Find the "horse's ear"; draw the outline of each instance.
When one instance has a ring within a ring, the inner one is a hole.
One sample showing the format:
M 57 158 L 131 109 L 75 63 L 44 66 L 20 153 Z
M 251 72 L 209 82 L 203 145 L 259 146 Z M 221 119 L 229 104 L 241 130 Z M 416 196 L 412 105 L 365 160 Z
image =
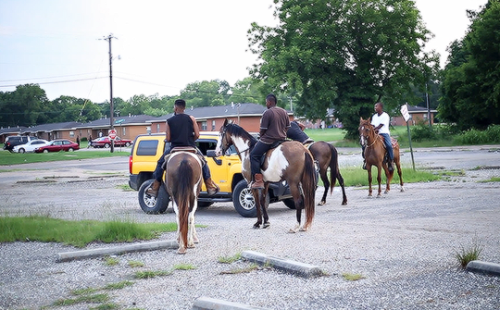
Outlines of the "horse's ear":
M 360 117 L 360 122 L 364 121 L 362 117 Z
M 228 120 L 226 117 L 224 124 L 223 125 L 224 127 L 228 125 Z

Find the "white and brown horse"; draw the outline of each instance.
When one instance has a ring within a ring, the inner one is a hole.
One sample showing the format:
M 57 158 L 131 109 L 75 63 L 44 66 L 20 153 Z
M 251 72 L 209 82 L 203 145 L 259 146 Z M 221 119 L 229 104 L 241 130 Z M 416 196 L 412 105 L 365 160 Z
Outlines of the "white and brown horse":
M 381 197 L 381 174 L 382 168 L 385 172 L 387 181 L 386 184 L 385 194 L 389 193 L 390 189 L 390 184 L 394 174 L 394 171 L 389 171 L 387 163 L 384 159 L 385 157 L 386 151 L 383 137 L 376 133 L 373 125 L 371 124 L 369 119 L 365 120 L 360 118 L 359 132 L 360 138 L 360 144 L 365 147 L 364 151 L 364 155 L 366 163 L 366 168 L 368 172 L 369 190 L 369 196 L 372 196 L 372 174 L 371 170 L 372 166 L 376 166 L 378 170 L 377 178 L 378 184 L 378 193 L 377 197 Z M 392 140 L 394 159 L 394 163 L 397 168 L 400 181 L 401 192 L 404 192 L 404 188 L 400 160 L 399 145 L 395 139 L 391 138 Z
M 263 175 L 265 185 L 264 189 L 256 189 L 252 190 L 257 210 L 257 221 L 252 227 L 259 228 L 262 224 L 264 229 L 270 225 L 267 211 L 266 198 L 270 182 L 278 182 L 287 181 L 295 204 L 297 224 L 289 232 L 305 231 L 311 226 L 315 210 L 315 192 L 317 184 L 315 166 L 313 158 L 311 154 L 300 142 L 292 141 L 285 141 L 275 148 L 268 150 L 260 170 Z M 230 146 L 234 145 L 242 162 L 242 173 L 247 182 L 251 184 L 250 153 L 257 142 L 256 138 L 239 126 L 235 124 L 229 124 L 227 118 L 220 130 L 220 135 L 216 149 L 216 154 L 219 156 L 225 153 Z M 302 209 L 305 209 L 306 221 L 302 225 L 301 218 Z
M 166 178 L 165 187 L 173 202 L 173 208 L 176 214 L 177 226 L 177 240 L 179 245 L 178 254 L 186 254 L 186 248 L 193 248 L 195 243 L 198 243 L 198 238 L 196 232 L 194 221 L 194 215 L 197 209 L 197 199 L 201 189 L 202 183 L 202 161 L 196 153 L 189 151 L 178 151 L 174 148 L 168 156 L 166 163 Z

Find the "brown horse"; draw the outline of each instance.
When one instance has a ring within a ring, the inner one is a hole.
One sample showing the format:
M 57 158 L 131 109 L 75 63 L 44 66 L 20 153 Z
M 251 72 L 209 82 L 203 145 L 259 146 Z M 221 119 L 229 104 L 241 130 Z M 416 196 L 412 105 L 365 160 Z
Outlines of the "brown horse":
M 385 192 L 386 195 L 390 190 L 390 184 L 393 177 L 394 171 L 389 171 L 387 163 L 384 159 L 385 157 L 386 151 L 383 137 L 377 134 L 373 126 L 368 119 L 366 120 L 360 118 L 359 132 L 361 145 L 365 146 L 364 154 L 368 173 L 369 189 L 369 196 L 372 196 L 372 178 L 371 167 L 376 166 L 378 170 L 377 178 L 378 184 L 378 197 L 381 197 L 381 170 L 384 169 L 387 181 Z M 392 139 L 394 155 L 394 164 L 396 165 L 400 181 L 401 191 L 402 193 L 404 190 L 400 160 L 399 145 L 396 140 L 391 138 Z
M 328 187 L 330 190 L 330 194 L 332 194 L 337 179 L 342 189 L 343 200 L 342 201 L 342 205 L 347 205 L 347 199 L 345 191 L 344 181 L 339 169 L 338 160 L 338 154 L 336 148 L 332 144 L 322 141 L 318 141 L 310 144 L 305 144 L 313 156 L 313 157 L 318 163 L 321 180 L 322 180 L 325 188 L 322 198 L 318 205 L 324 205 L 326 202 L 326 198 L 328 191 Z M 328 178 L 327 173 L 329 167 L 330 169 L 330 181 Z
M 198 203 L 197 198 L 200 192 L 202 183 L 202 161 L 198 155 L 189 151 L 178 151 L 174 148 L 168 156 L 166 164 L 166 178 L 165 187 L 173 202 L 173 208 L 176 214 L 177 226 L 177 240 L 179 244 L 178 254 L 186 254 L 186 248 L 193 248 L 195 243 L 199 241 L 196 233 L 194 221 L 194 216 Z
M 270 225 L 267 211 L 266 198 L 270 182 L 278 182 L 287 181 L 295 204 L 297 224 L 290 232 L 305 231 L 310 227 L 314 216 L 315 208 L 315 192 L 317 184 L 315 166 L 313 158 L 311 154 L 300 142 L 294 141 L 285 141 L 275 148 L 268 150 L 261 168 L 265 184 L 264 189 L 253 189 L 252 191 L 256 205 L 257 215 L 257 221 L 252 227 L 259 228 L 262 224 L 264 229 Z M 220 135 L 216 149 L 216 154 L 219 156 L 225 153 L 230 146 L 234 145 L 242 162 L 242 173 L 247 183 L 251 184 L 250 153 L 257 142 L 256 138 L 239 126 L 235 124 L 229 124 L 227 118 L 220 130 Z M 302 209 L 305 209 L 306 221 L 302 226 L 301 219 Z

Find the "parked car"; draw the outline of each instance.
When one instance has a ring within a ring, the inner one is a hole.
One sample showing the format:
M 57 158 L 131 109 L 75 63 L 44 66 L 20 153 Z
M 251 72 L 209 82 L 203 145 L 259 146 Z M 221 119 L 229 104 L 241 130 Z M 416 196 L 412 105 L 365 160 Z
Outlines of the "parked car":
M 215 157 L 215 150 L 218 140 L 219 132 L 200 132 L 200 136 L 196 142 L 197 146 L 204 155 L 211 172 L 212 180 L 220 187 L 220 191 L 214 196 L 209 196 L 204 183 L 198 199 L 198 207 L 208 207 L 217 202 L 232 202 L 236 211 L 243 217 L 256 217 L 255 203 L 250 189 L 241 172 L 242 166 L 241 161 L 233 145 L 224 156 Z M 146 191 L 153 181 L 152 174 L 156 167 L 158 159 L 163 153 L 165 146 L 165 134 L 153 134 L 149 135 L 139 135 L 134 141 L 129 160 L 129 186 L 138 192 L 139 203 L 143 211 L 149 214 L 163 213 L 167 210 L 170 199 L 164 185 L 160 189 L 157 198 L 147 195 Z M 287 184 L 283 182 L 270 183 L 269 194 L 266 198 L 271 203 L 282 201 L 287 207 L 294 209 L 295 205 Z
M 15 146 L 25 144 L 31 141 L 39 139 L 37 137 L 29 136 L 8 136 L 5 141 L 3 149 L 8 151 L 13 152 L 14 145 Z
M 42 146 L 36 149 L 35 150 L 36 153 L 45 153 L 52 152 L 67 151 L 71 152 L 75 150 L 79 150 L 79 145 L 75 142 L 69 140 L 63 139 L 57 139 L 59 140 L 54 140 L 49 143 L 48 145 Z
M 109 148 L 111 145 L 111 140 L 107 135 L 103 137 L 92 140 L 92 147 L 97 148 Z M 123 147 L 123 146 L 127 147 L 131 145 L 132 141 L 127 139 L 123 139 L 117 136 L 114 140 L 114 146 L 117 147 Z
M 50 144 L 50 142 L 46 140 L 40 139 L 36 139 L 38 140 L 32 140 L 28 142 L 25 144 L 17 145 L 13 147 L 12 152 L 17 153 L 34 152 L 36 148 Z

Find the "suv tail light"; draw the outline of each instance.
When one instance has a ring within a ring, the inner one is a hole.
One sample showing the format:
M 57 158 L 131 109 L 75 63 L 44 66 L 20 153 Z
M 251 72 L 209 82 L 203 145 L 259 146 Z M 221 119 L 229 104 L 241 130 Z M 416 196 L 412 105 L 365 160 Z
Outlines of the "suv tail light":
M 133 155 L 130 155 L 129 158 L 129 173 L 132 174 L 133 157 Z

